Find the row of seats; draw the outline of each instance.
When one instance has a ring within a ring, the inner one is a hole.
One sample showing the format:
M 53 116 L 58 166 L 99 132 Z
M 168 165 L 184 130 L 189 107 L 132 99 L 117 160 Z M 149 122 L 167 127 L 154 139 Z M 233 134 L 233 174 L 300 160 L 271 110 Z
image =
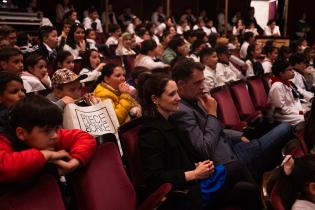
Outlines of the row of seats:
M 139 205 L 136 193 L 124 169 L 117 145 L 111 142 L 107 142 L 98 146 L 94 156 L 88 164 L 67 177 L 68 182 L 74 194 L 75 199 L 76 209 L 85 210 L 113 210 L 117 209 L 122 210 L 151 210 L 155 209 L 163 202 L 166 195 L 171 191 L 172 185 L 169 183 L 164 184 L 149 196 Z M 15 209 L 24 210 L 40 210 L 44 209 L 49 210 L 65 210 L 65 207 L 59 187 L 54 177 L 49 174 L 42 174 L 36 182 L 24 187 L 20 186 L 12 189 L 0 196 L 0 201 L 1 209 L 11 210 Z
M 242 80 L 236 81 L 228 85 L 222 86 L 215 88 L 210 91 L 211 95 L 215 98 L 218 104 L 218 112 L 220 121 L 228 128 L 238 130 L 242 130 L 262 115 L 270 106 L 268 102 L 268 94 L 269 88 L 268 82 L 270 76 L 266 74 L 264 78 L 254 76 L 254 77 L 247 78 L 246 82 Z

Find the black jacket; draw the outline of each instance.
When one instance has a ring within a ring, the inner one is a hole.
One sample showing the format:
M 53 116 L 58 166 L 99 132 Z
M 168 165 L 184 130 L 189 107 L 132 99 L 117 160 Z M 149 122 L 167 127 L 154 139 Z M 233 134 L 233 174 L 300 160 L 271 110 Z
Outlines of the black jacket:
M 199 161 L 193 148 L 193 147 L 188 139 L 181 135 L 181 132 L 176 128 L 171 119 L 168 121 L 160 115 L 155 118 L 147 118 L 139 132 L 139 143 L 144 173 L 145 180 L 148 186 L 152 188 L 155 188 L 163 183 L 168 182 L 172 183 L 176 189 L 188 189 L 189 193 L 182 199 L 176 199 L 175 204 L 173 203 L 171 208 L 176 209 L 202 209 L 201 204 L 201 198 L 199 185 L 197 181 L 186 182 L 184 172 L 195 169 L 194 163 Z

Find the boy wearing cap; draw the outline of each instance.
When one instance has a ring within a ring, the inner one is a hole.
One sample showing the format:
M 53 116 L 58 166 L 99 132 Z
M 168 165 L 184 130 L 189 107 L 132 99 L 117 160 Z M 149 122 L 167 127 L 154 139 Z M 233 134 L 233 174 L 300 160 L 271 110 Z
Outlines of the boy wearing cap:
M 46 96 L 50 101 L 54 102 L 62 111 L 66 105 L 70 103 L 74 103 L 76 99 L 79 99 L 82 95 L 82 86 L 80 82 L 80 80 L 86 79 L 87 75 L 81 75 L 79 76 L 70 70 L 65 68 L 61 69 L 59 69 L 53 74 L 52 79 L 53 92 Z

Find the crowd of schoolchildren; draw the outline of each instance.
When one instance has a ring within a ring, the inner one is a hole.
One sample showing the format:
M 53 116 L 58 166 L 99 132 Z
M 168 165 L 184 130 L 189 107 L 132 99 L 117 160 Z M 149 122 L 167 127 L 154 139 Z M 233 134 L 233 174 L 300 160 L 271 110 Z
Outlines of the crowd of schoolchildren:
M 286 195 L 283 200 L 286 209 L 301 210 L 315 209 L 315 157 L 312 153 L 315 147 L 314 130 L 315 111 L 314 92 L 315 83 L 314 48 L 308 45 L 306 37 L 310 29 L 304 16 L 299 22 L 298 37 L 291 40 L 290 45 L 277 48 L 271 40 L 263 44 L 255 40 L 257 35 L 277 37 L 282 35 L 274 20 L 269 21 L 264 30 L 258 25 L 254 16 L 254 8 L 250 8 L 249 15 L 245 17 L 239 12 L 232 18 L 232 26 L 228 25 L 228 34 L 222 35 L 224 28 L 224 14 L 218 14 L 218 28 L 203 10 L 198 18 L 188 8 L 176 23 L 174 17 L 166 17 L 161 6 L 156 9 L 149 23 L 132 14 L 129 7 L 117 18 L 111 6 L 108 14 L 102 14 L 100 19 L 96 8 L 90 8 L 81 25 L 73 6 L 61 3 L 57 8 L 57 23 L 63 27 L 59 32 L 49 21 L 39 28 L 36 46 L 30 40 L 28 34 L 23 31 L 16 31 L 12 26 L 4 25 L 0 27 L 0 185 L 24 182 L 42 171 L 47 163 L 54 165 L 61 176 L 69 173 L 88 162 L 97 146 L 95 138 L 84 131 L 62 129 L 63 109 L 67 104 L 85 101 L 91 105 L 110 98 L 120 126 L 138 117 L 143 117 L 143 123 L 138 135 L 138 139 L 144 177 L 148 189 L 153 190 L 162 183 L 169 182 L 173 184 L 174 189 L 189 189 L 185 196 L 170 199 L 160 209 L 218 209 L 228 206 L 236 206 L 242 209 L 255 210 L 263 209 L 259 185 L 263 173 L 281 164 L 283 148 L 302 130 L 309 154 L 301 158 L 286 157 L 280 167 L 276 168 L 280 188 Z M 242 132 L 225 128 L 218 119 L 217 102 L 209 93 L 212 89 L 254 76 L 261 77 L 269 76 L 269 108 L 267 116 L 276 122 L 264 134 L 250 139 Z M 106 57 L 129 56 L 134 58 L 134 66 L 127 72 L 125 66 L 106 62 Z M 108 17 L 109 35 L 104 37 L 102 21 Z M 80 63 L 80 69 L 75 69 L 75 64 Z

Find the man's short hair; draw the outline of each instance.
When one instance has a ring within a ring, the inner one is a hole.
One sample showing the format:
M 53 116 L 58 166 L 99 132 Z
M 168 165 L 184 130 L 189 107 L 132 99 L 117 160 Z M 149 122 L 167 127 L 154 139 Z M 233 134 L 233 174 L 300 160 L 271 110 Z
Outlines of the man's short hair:
M 44 37 L 47 37 L 52 31 L 56 30 L 56 28 L 51 26 L 43 26 L 39 28 L 38 34 L 40 42 L 43 42 Z
M 0 61 L 8 61 L 11 57 L 19 55 L 23 55 L 21 51 L 19 49 L 9 46 L 5 47 L 0 50 Z
M 200 52 L 200 61 L 203 62 L 204 57 L 209 56 L 215 53 L 216 52 L 215 48 L 205 47 L 207 48 L 203 48 Z
M 306 58 L 303 54 L 299 53 L 296 53 L 292 55 L 289 59 L 290 64 L 293 66 L 297 64 L 303 63 L 307 63 Z
M 185 59 L 178 61 L 174 66 L 172 72 L 172 78 L 177 82 L 180 80 L 186 80 L 190 78 L 192 74 L 195 69 L 201 71 L 205 70 L 204 69 L 204 65 L 198 62 L 194 62 L 193 60 L 189 58 L 185 58 Z
M 4 25 L 0 27 L 0 36 L 4 37 L 8 37 L 11 33 L 16 32 L 16 31 L 12 26 L 6 25 Z

